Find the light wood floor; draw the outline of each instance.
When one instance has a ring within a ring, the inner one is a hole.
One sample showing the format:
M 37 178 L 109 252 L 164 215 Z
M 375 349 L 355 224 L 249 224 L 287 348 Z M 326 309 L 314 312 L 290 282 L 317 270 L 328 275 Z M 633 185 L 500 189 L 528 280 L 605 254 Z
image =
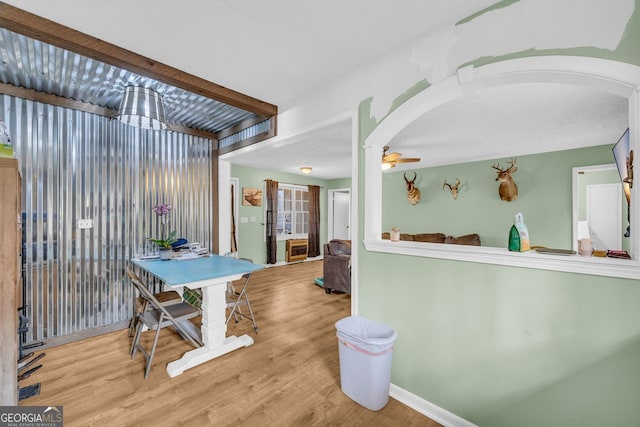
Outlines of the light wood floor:
M 350 314 L 350 297 L 342 294 L 326 295 L 323 289 L 313 284 L 313 278 L 322 276 L 322 261 L 314 261 L 265 269 L 253 274 L 250 284 L 249 292 L 260 332 L 255 334 L 248 319 L 229 324 L 228 335 L 250 334 L 256 343 L 194 368 L 172 379 L 165 371 L 166 364 L 192 348 L 168 328 L 162 332 L 153 366 L 147 380 L 143 378 L 144 358 L 140 354 L 132 361 L 128 354 L 130 340 L 124 330 L 69 344 L 47 349 L 43 368 L 20 385 L 42 382 L 41 394 L 22 401 L 22 405 L 63 405 L 64 426 L 222 426 L 231 425 L 254 426 L 439 426 L 435 422 L 392 399 L 383 410 L 373 412 L 357 404 L 341 392 L 335 322 Z

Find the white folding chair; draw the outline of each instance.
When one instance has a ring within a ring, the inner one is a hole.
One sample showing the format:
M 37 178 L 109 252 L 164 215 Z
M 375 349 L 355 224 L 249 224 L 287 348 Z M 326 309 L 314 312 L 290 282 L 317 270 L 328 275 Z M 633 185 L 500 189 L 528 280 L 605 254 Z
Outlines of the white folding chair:
M 252 273 L 247 273 L 241 277 L 244 281 L 239 292 L 231 285 L 227 288 L 226 298 L 227 308 L 231 309 L 226 320 L 226 324 L 228 324 L 232 316 L 237 324 L 241 316 L 252 321 L 254 332 L 258 333 L 258 329 L 247 292 L 247 289 Z M 241 309 L 242 306 L 247 306 L 248 314 L 243 313 Z M 241 258 L 241 260 L 252 262 L 252 260 L 244 258 Z
M 187 303 L 180 303 L 167 306 L 163 306 L 154 296 L 133 271 L 127 268 L 127 272 L 133 284 L 137 289 L 144 301 L 142 310 L 137 315 L 139 321 L 137 322 L 135 334 L 131 349 L 131 359 L 135 358 L 138 349 L 144 354 L 146 359 L 145 372 L 145 378 L 148 378 L 151 366 L 156 349 L 159 336 L 161 329 L 170 326 L 174 327 L 177 333 L 196 347 L 202 347 L 202 339 L 188 330 L 194 328 L 186 328 L 182 323 L 187 322 L 192 318 L 200 315 L 200 311 Z M 140 343 L 140 339 L 142 331 L 142 325 L 146 325 L 151 330 L 156 330 L 151 350 L 147 351 Z M 146 309 L 149 304 L 151 309 Z

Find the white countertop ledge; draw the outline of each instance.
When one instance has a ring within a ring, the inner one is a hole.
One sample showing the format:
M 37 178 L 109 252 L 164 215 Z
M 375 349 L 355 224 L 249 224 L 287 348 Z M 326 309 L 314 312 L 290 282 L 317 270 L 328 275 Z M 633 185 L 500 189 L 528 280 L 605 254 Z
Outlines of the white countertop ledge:
M 630 279 L 640 279 L 640 263 L 636 260 L 630 260 L 594 257 L 584 257 L 577 255 L 554 255 L 538 253 L 534 251 L 524 252 L 511 252 L 504 248 L 430 243 L 406 241 L 392 242 L 388 240 L 364 240 L 364 246 L 367 251 L 443 259 L 537 269 L 602 276 Z

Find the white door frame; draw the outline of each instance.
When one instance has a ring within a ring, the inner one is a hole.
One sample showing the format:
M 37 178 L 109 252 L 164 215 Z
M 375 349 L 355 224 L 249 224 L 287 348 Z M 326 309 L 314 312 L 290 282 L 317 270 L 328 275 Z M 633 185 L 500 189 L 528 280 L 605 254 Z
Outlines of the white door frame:
M 293 142 L 306 132 L 310 132 L 344 120 L 349 120 L 351 124 L 351 147 L 352 151 L 351 168 L 352 182 L 350 192 L 351 217 L 350 222 L 351 239 L 355 242 L 361 240 L 358 229 L 358 152 L 359 146 L 358 121 L 359 113 L 358 109 L 354 109 L 315 124 L 300 132 L 294 134 L 274 137 L 268 141 L 264 141 L 259 144 L 270 143 L 268 144 Z M 229 188 L 231 176 L 231 163 L 234 157 L 255 149 L 258 143 L 226 154 L 218 158 L 218 182 L 219 188 Z M 358 258 L 359 244 L 353 244 L 351 262 L 352 269 L 351 282 L 351 315 L 358 315 Z M 225 232 L 230 233 L 228 226 L 230 213 L 226 210 L 219 211 L 220 225 L 219 245 L 221 254 L 229 250 L 229 238 L 223 239 L 222 236 Z M 219 192 L 217 197 L 221 206 L 229 206 L 229 202 L 225 198 L 229 198 L 228 192 Z

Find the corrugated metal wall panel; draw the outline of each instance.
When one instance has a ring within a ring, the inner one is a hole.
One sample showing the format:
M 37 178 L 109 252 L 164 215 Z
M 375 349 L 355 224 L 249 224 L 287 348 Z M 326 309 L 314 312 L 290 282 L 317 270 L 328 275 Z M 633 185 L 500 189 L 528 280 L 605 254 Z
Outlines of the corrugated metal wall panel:
M 32 324 L 27 340 L 35 341 L 79 333 L 127 320 L 132 314 L 133 291 L 123 272 L 133 254 L 154 250 L 147 238 L 160 236 L 162 226 L 151 208 L 160 203 L 172 202 L 174 208 L 168 219 L 168 229 L 177 230 L 178 235 L 211 247 L 211 167 L 212 145 L 210 140 L 173 132 L 140 130 L 104 117 L 7 96 L 0 96 L 0 117 L 7 123 L 23 175 L 23 272 L 26 292 L 25 299 Z M 77 220 L 93 218 L 93 228 L 77 229 Z

